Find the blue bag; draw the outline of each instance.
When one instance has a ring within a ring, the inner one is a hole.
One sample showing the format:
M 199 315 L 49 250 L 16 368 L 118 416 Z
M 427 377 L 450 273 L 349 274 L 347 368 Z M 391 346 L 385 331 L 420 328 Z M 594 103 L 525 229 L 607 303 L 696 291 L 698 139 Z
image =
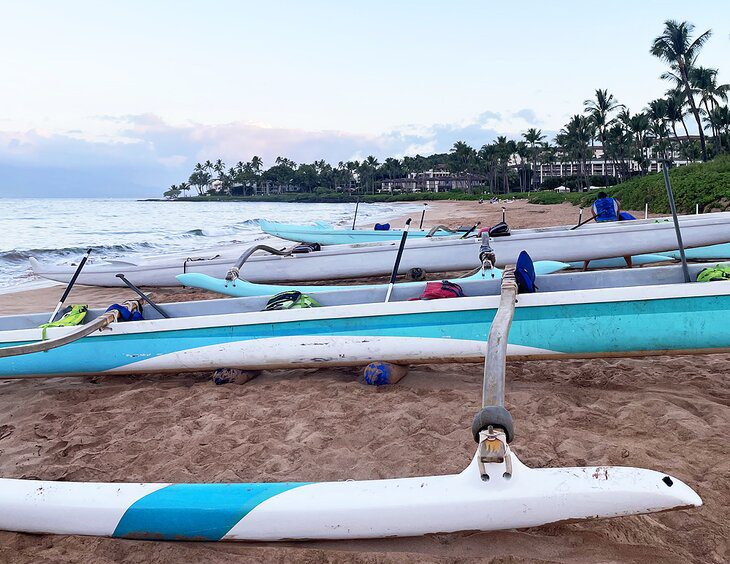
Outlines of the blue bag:
M 379 231 L 386 231 L 390 230 L 390 226 L 391 227 L 389 223 L 382 224 L 378 223 L 376 223 L 374 227 L 374 230 Z
M 520 254 L 516 263 L 515 273 L 515 277 L 518 287 L 518 293 L 532 293 L 536 292 L 537 288 L 535 284 L 536 275 L 533 262 L 531 258 L 527 252 L 523 250 Z

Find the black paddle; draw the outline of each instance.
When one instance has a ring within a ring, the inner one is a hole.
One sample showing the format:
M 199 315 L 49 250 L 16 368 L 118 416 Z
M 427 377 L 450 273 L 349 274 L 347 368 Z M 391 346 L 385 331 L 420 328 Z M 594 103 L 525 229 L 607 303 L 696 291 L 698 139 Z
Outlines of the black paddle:
M 593 221 L 595 220 L 595 216 L 592 217 L 586 220 L 580 222 L 576 225 L 570 228 L 569 230 L 574 230 L 583 225 L 591 221 Z
M 419 226 L 419 229 L 422 229 L 425 215 L 426 208 L 428 204 L 426 203 L 424 203 L 424 207 L 422 213 Z
M 115 276 L 119 278 L 133 291 L 151 306 L 164 318 L 170 318 L 170 316 L 163 310 L 145 294 L 141 290 L 128 280 L 126 278 L 121 272 Z
M 52 323 L 64 303 L 82 270 L 88 259 L 92 251 L 91 247 L 87 251 L 85 255 L 81 260 L 76 270 L 68 284 L 61 298 L 53 312 L 48 322 L 48 323 Z
M 408 218 L 405 224 L 395 262 L 392 272 L 385 299 L 385 303 L 389 302 L 394 285 L 395 284 L 398 271 L 405 245 L 408 234 L 409 227 L 411 222 L 411 218 Z
M 358 195 L 356 203 L 356 207 L 353 219 L 352 230 L 355 230 L 355 227 L 358 210 L 359 204 L 359 197 Z
M 663 171 L 664 181 L 671 213 L 672 215 L 679 249 L 684 279 L 686 283 L 690 283 L 691 279 L 688 268 L 687 261 L 678 218 L 677 215 L 676 206 L 670 179 L 669 176 L 669 164 L 666 159 L 663 163 Z

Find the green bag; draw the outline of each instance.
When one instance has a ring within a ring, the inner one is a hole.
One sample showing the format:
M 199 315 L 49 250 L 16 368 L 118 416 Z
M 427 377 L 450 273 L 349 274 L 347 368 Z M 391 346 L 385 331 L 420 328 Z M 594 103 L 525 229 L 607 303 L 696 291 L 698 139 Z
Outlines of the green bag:
M 697 282 L 705 282 L 725 280 L 730 280 L 730 264 L 717 264 L 716 266 L 703 269 L 697 276 Z
M 59 327 L 80 325 L 86 316 L 88 309 L 88 305 L 78 304 L 74 304 L 69 311 L 58 320 L 51 323 L 46 323 L 39 326 L 43 329 L 42 334 L 42 340 L 46 339 L 47 328 L 52 327 Z
M 264 311 L 280 310 L 297 309 L 317 307 L 322 307 L 317 301 L 307 295 L 295 290 L 278 293 L 269 299 Z

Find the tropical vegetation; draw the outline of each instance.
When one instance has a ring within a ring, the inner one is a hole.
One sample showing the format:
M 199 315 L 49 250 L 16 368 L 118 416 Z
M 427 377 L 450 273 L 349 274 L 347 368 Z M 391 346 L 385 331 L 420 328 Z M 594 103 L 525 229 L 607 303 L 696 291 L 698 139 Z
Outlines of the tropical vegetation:
M 649 102 L 635 114 L 606 89 L 596 89 L 593 98 L 585 100 L 582 112 L 574 115 L 555 136 L 552 144 L 539 128 L 528 128 L 518 140 L 501 136 L 477 149 L 462 141 L 456 142 L 448 153 L 385 158 L 381 163 L 374 155 L 361 160 L 341 161 L 335 165 L 319 160 L 312 163 L 297 163 L 280 155 L 267 170 L 259 156 L 228 166 L 219 159 L 196 164 L 188 179 L 166 191 L 164 197 L 172 199 L 193 195 L 208 198 L 270 196 L 274 194 L 290 199 L 292 193 L 307 194 L 310 199 L 339 199 L 353 195 L 376 195 L 383 181 L 407 177 L 435 169 L 480 181 L 470 192 L 502 194 L 555 187 L 556 182 L 579 192 L 597 182 L 591 177 L 593 160 L 603 161 L 603 175 L 596 184 L 606 186 L 645 176 L 662 161 L 695 162 L 730 153 L 730 112 L 728 105 L 729 84 L 718 84 L 718 70 L 699 65 L 701 50 L 713 34 L 710 29 L 696 36 L 692 23 L 666 20 L 662 33 L 653 40 L 648 52 L 666 63 L 669 69 L 660 76 L 670 85 L 665 95 Z M 540 174 L 541 165 L 568 165 L 566 177 Z M 640 179 L 634 185 L 643 185 Z

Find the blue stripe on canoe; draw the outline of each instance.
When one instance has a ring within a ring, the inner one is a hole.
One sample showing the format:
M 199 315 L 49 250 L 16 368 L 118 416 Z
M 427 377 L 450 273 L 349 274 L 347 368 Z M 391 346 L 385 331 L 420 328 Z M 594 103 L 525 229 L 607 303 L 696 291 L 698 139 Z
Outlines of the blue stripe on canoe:
M 308 484 L 306 483 L 289 482 L 285 483 L 218 484 L 172 484 L 145 496 L 129 507 L 122 517 L 113 534 L 114 537 L 159 540 L 197 540 L 218 541 L 259 504 L 280 493 Z

